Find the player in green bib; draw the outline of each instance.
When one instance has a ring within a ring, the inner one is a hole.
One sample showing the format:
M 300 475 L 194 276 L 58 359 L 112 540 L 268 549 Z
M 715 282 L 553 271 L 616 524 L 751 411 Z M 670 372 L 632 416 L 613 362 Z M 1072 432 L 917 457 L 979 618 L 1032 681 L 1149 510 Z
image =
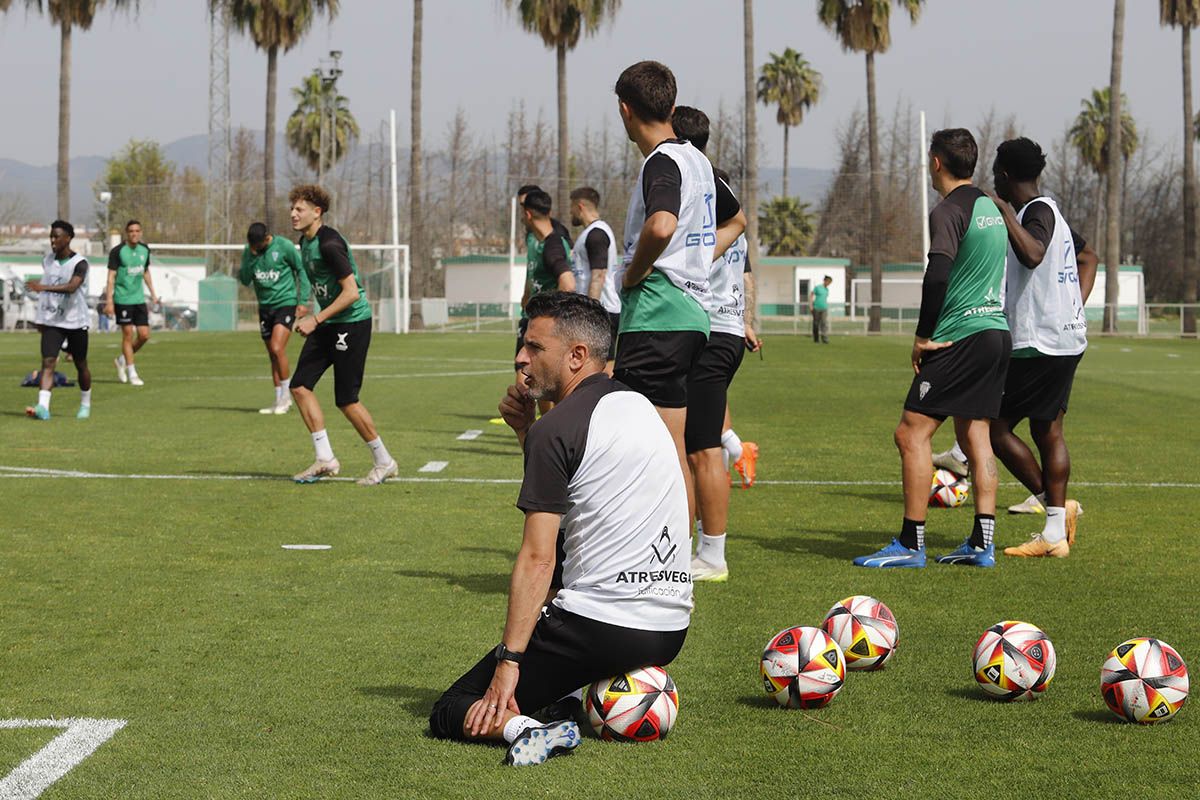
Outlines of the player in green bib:
M 1001 301 L 1009 239 L 1003 216 L 992 199 L 971 183 L 978 155 L 976 141 L 966 129 L 946 129 L 933 134 L 930 150 L 930 171 L 934 188 L 943 199 L 930 214 L 931 249 L 923 285 L 921 310 L 911 355 L 914 376 L 895 437 L 902 461 L 905 512 L 900 535 L 880 551 L 854 559 L 855 565 L 867 567 L 925 567 L 924 530 L 933 467 L 931 445 L 933 435 L 947 417 L 953 417 L 957 439 L 963 445 L 972 468 L 975 514 L 972 532 L 957 549 L 936 559 L 940 563 L 985 567 L 994 567 L 995 502 L 998 473 L 990 442 L 990 421 L 999 414 L 1012 342 Z
M 157 306 L 159 302 L 150 273 L 151 250 L 141 241 L 143 231 L 139 221 L 131 220 L 126 224 L 124 241 L 109 252 L 108 278 L 105 296 L 108 300 L 105 309 L 106 315 L 115 316 L 122 333 L 122 353 L 115 361 L 119 382 L 141 387 L 145 383 L 138 374 L 135 364 L 135 355 L 150 339 L 149 319 L 143 286 L 150 291 L 151 302 Z
M 337 476 L 341 464 L 335 457 L 325 427 L 324 413 L 313 391 L 317 382 L 330 367 L 334 368 L 335 402 L 373 454 L 374 466 L 358 485 L 377 485 L 398 473 L 398 466 L 388 452 L 376 430 L 372 417 L 359 398 L 371 335 L 371 313 L 353 255 L 344 236 L 322 222 L 330 207 L 330 195 L 318 185 L 299 185 L 290 192 L 292 229 L 301 233 L 299 253 L 320 310 L 297 321 L 295 330 L 306 338 L 289 388 L 312 438 L 317 460 L 308 468 L 293 477 L 297 483 L 312 483 L 326 476 Z
M 255 222 L 249 227 L 246 246 L 243 251 L 239 279 L 242 284 L 253 287 L 257 297 L 261 336 L 268 352 L 275 389 L 275 404 L 259 410 L 261 414 L 285 414 L 291 407 L 289 367 L 286 350 L 292 326 L 297 318 L 307 315 L 311 288 L 299 254 L 294 244 L 288 238 L 271 236 L 263 222 Z

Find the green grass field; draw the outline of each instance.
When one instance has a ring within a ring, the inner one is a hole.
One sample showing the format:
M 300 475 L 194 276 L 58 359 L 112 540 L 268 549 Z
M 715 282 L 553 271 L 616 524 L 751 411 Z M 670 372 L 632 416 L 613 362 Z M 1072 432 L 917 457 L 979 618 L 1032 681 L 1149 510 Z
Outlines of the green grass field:
M 428 708 L 441 691 L 498 640 L 521 522 L 515 499 L 522 461 L 510 431 L 488 423 L 508 377 L 512 338 L 496 335 L 375 336 L 363 395 L 401 469 L 401 481 L 368 490 L 346 480 L 299 487 L 284 479 L 312 461 L 311 443 L 298 416 L 264 417 L 253 412 L 271 399 L 265 356 L 255 333 L 157 335 L 138 360 L 145 388 L 118 385 L 111 365 L 117 337 L 93 336 L 94 413 L 87 423 L 74 420 L 78 389 L 57 390 L 49 423 L 22 418 L 35 393 L 16 384 L 38 361 L 35 335 L 0 336 L 0 720 L 81 717 L 128 720 L 126 726 L 42 795 L 47 798 L 738 797 L 789 795 L 821 797 L 1195 797 L 1200 786 L 1200 709 L 1187 707 L 1168 725 L 1143 728 L 1115 722 L 1098 695 L 1099 668 L 1109 649 L 1132 635 L 1158 635 L 1200 670 L 1200 621 L 1196 609 L 1200 346 L 1174 341 L 1100 340 L 1081 364 L 1068 421 L 1076 496 L 1085 508 L 1077 545 L 1067 561 L 1004 561 L 988 572 L 933 565 L 922 571 L 868 571 L 848 561 L 887 542 L 901 520 L 898 459 L 890 439 L 910 377 L 907 337 L 837 338 L 828 348 L 782 335 L 768 340 L 765 360 L 748 357 L 731 392 L 736 429 L 761 445 L 760 486 L 732 494 L 729 584 L 696 586 L 697 605 L 686 647 L 670 668 L 682 693 L 680 721 L 667 742 L 636 746 L 587 741 L 575 754 L 530 771 L 500 768 L 501 749 L 438 742 L 426 737 Z M 855 593 L 876 595 L 893 609 L 902 628 L 898 654 L 880 673 L 854 673 L 830 707 L 812 712 L 782 711 L 763 694 L 756 671 L 762 646 L 789 625 L 817 625 L 833 602 Z M 1037 703 L 1008 705 L 986 700 L 970 676 L 970 649 L 985 627 L 1009 617 L 1044 627 L 1060 656 L 1057 676 Z M 58 734 L 49 728 L 0 729 L 0 779 Z M 928 541 L 933 554 L 955 546 L 970 528 L 969 509 L 930 513 Z M 328 426 L 346 477 L 366 473 L 370 457 L 340 414 Z M 1041 527 L 1037 519 L 1004 516 L 998 520 L 998 543 L 1014 544 Z M 1006 507 L 1028 494 L 1004 474 L 999 502 Z M 296 542 L 331 544 L 328 552 L 283 551 Z M 450 462 L 441 473 L 421 477 L 417 469 L 433 460 Z M 83 476 L 57 477 L 27 469 L 76 471 Z M 332 380 L 318 390 L 332 412 Z M 455 438 L 470 428 L 485 432 L 472 442 Z

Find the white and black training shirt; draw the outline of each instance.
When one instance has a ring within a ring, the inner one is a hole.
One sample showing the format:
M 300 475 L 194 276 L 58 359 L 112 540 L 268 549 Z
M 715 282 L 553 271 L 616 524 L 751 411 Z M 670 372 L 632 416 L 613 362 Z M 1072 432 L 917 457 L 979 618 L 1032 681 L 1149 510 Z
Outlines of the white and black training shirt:
M 673 440 L 655 409 L 646 398 L 600 372 L 583 380 L 574 391 L 530 428 L 525 441 L 525 474 L 517 504 L 522 511 L 560 514 L 563 545 L 562 587 L 553 602 L 567 611 L 605 623 L 642 630 L 675 631 L 688 628 L 692 606 L 687 495 Z
M 623 265 L 617 254 L 616 242 L 611 228 L 605 221 L 597 219 L 582 230 L 573 248 L 572 258 L 577 277 L 577 290 L 586 295 L 590 285 L 591 273 L 597 270 L 607 270 L 600 295 L 600 301 L 608 313 L 620 313 L 619 293 L 624 273 Z M 580 272 L 587 274 L 581 291 L 578 283 Z

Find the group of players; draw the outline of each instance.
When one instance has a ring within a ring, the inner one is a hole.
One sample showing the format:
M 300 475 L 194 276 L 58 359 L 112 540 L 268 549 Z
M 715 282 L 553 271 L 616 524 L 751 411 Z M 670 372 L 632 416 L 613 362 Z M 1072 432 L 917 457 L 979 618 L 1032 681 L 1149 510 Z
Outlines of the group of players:
M 724 544 L 730 484 L 722 444 L 730 445 L 726 392 L 745 350 L 762 347 L 752 326 L 744 215 L 726 177 L 705 158 L 706 120 L 698 110 L 675 106 L 676 83 L 668 67 L 646 60 L 624 70 L 615 86 L 621 123 L 644 157 L 631 197 L 619 254 L 613 228 L 598 218 L 599 195 L 587 186 L 572 193 L 571 222 L 585 226 L 576 243 L 551 214 L 550 196 L 535 185 L 520 189 L 529 255 L 514 382 L 499 407 L 524 451 L 524 477 L 517 503 L 525 517 L 501 641 L 442 695 L 431 711 L 430 730 L 438 738 L 505 742 L 507 764 L 535 764 L 579 746 L 580 687 L 643 666 L 669 664 L 681 649 L 690 623 L 693 581 L 727 579 Z M 929 173 L 942 201 L 931 214 L 932 243 L 911 359 L 914 377 L 895 437 L 902 459 L 905 512 L 900 534 L 880 552 L 854 560 L 863 567 L 919 567 L 925 565 L 924 532 L 935 430 L 950 416 L 974 481 L 976 513 L 971 536 L 938 562 L 992 567 L 997 473 L 993 450 L 1046 507 L 1046 528 L 1012 554 L 1061 557 L 1068 553 L 1065 492 L 1070 465 L 1061 429 L 1074 372 L 1087 342 L 1083 305 L 1095 278 L 1096 258 L 1036 184 L 1046 160 L 1037 144 L 1022 138 L 1001 144 L 994 163 L 995 199 L 970 183 L 979 152 L 968 130 L 948 129 L 933 134 Z M 292 229 L 300 233 L 299 253 L 252 226 L 241 279 L 254 284 L 277 393 L 271 413 L 284 413 L 290 393 L 311 432 L 317 460 L 295 480 L 314 481 L 339 471 L 312 387 L 333 366 L 336 403 L 371 449 L 376 465 L 362 483 L 381 483 L 397 471 L 358 395 L 370 336 L 370 312 L 346 239 L 322 222 L 330 197 L 317 186 L 299 186 L 290 193 Z M 70 249 L 70 225 L 55 222 L 44 280 L 30 285 L 43 293 L 39 313 L 46 358 L 73 347 L 85 394 L 86 331 L 68 335 L 86 308 L 75 296 L 87 275 Z M 291 377 L 283 346 L 291 328 L 307 338 Z M 1027 417 L 1042 464 L 1012 431 Z M 690 544 L 698 508 L 702 530 L 694 556 Z M 307 280 L 320 311 L 304 308 Z M 753 481 L 753 457 L 743 474 Z

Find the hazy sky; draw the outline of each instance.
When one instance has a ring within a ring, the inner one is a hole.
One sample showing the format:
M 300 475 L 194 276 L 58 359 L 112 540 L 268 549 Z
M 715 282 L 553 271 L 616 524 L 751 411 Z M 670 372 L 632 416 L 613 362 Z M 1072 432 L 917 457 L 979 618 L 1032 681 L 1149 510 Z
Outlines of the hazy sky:
M 881 111 L 889 112 L 900 99 L 928 112 L 931 129 L 948 124 L 973 126 L 990 107 L 1017 114 L 1022 132 L 1049 143 L 1078 111 L 1082 96 L 1108 82 L 1112 19 L 1111 0 L 930 0 L 916 27 L 894 13 L 892 50 L 876 58 Z M 169 141 L 207 130 L 208 39 L 205 0 L 142 0 L 138 18 L 103 13 L 91 31 L 75 34 L 72 155 L 109 155 L 132 137 Z M 721 98 L 734 107 L 742 95 L 742 0 L 625 0 L 616 20 L 568 55 L 569 113 L 574 132 L 617 122 L 611 86 L 623 66 L 646 57 L 665 61 L 678 75 L 679 101 L 713 111 Z M 424 128 L 427 145 L 436 146 L 458 106 L 465 108 L 478 140 L 502 140 L 506 114 L 517 99 L 555 119 L 554 54 L 521 30 L 502 0 L 426 0 L 424 27 Z M 398 109 L 401 148 L 408 143 L 411 0 L 342 0 L 342 12 L 332 24 L 320 23 L 302 45 L 280 58 L 278 119 L 281 127 L 292 106 L 288 91 L 332 48 L 344 51 L 341 87 L 365 132 L 376 130 L 390 108 Z M 791 45 L 825 75 L 821 102 L 792 134 L 792 165 L 821 167 L 834 156 L 834 130 L 865 99 L 863 56 L 844 52 L 815 19 L 816 0 L 755 0 L 756 62 Z M 5 77 L 6 124 L 0 126 L 0 156 L 38 164 L 53 163 L 56 152 L 58 33 L 45 19 L 16 8 L 0 16 L 0 63 Z M 1131 0 L 1127 6 L 1124 86 L 1137 122 L 1161 144 L 1179 143 L 1182 122 L 1179 32 L 1159 27 L 1157 1 Z M 235 35 L 231 52 L 233 125 L 262 129 L 266 57 Z M 781 164 L 781 135 L 771 110 L 759 106 L 764 165 Z

